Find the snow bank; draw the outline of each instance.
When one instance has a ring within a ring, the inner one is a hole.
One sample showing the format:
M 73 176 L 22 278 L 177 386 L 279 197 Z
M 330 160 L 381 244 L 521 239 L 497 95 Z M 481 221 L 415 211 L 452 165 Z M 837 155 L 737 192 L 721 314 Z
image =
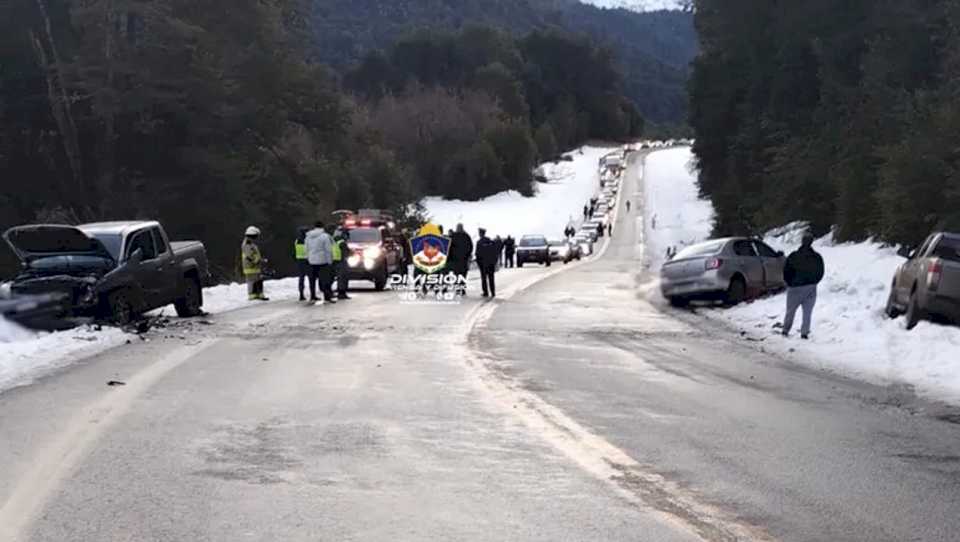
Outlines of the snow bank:
M 478 227 L 486 227 L 489 237 L 511 235 L 516 238 L 529 234 L 542 234 L 548 237 L 562 237 L 562 232 L 571 220 L 581 220 L 583 205 L 599 191 L 599 161 L 602 156 L 613 151 L 616 147 L 584 147 L 568 154 L 574 161 L 543 164 L 544 171 L 549 183 L 537 183 L 538 193 L 533 197 L 527 198 L 514 191 L 503 192 L 478 201 L 445 200 L 437 197 L 425 198 L 422 202 L 431 220 L 445 228 L 453 228 L 460 222 L 471 236 L 476 237 Z
M 36 332 L 24 329 L 13 323 L 0 318 L 0 391 L 29 383 L 36 378 L 68 365 L 77 360 L 88 357 L 125 343 L 130 336 L 117 328 L 105 327 L 98 331 L 88 327 L 53 333 Z M 246 284 L 227 284 L 204 289 L 204 311 L 213 314 L 223 313 L 252 305 L 247 299 Z M 265 293 L 273 300 L 293 300 L 298 299 L 297 278 L 289 278 L 265 282 Z M 152 312 L 151 315 L 175 315 L 175 308 L 171 305 Z
M 0 317 L 0 391 L 28 383 L 37 377 L 82 358 L 124 343 L 127 337 L 120 329 L 107 328 L 97 331 L 90 328 L 80 328 L 73 330 L 54 333 L 39 333 L 24 329 Z
M 824 257 L 827 272 L 819 290 L 810 341 L 778 336 L 774 325 L 782 321 L 786 301 L 783 294 L 751 302 L 731 309 L 712 308 L 697 311 L 707 317 L 724 322 L 763 340 L 764 347 L 796 362 L 837 371 L 843 374 L 879 384 L 909 384 L 923 395 L 960 404 L 960 328 L 922 322 L 912 331 L 905 330 L 902 320 L 890 320 L 883 313 L 893 274 L 903 260 L 895 254 L 896 250 L 873 242 L 835 244 L 829 236 L 815 241 L 815 248 Z M 652 154 L 648 160 L 646 185 L 648 255 L 654 270 L 659 270 L 667 246 L 687 244 L 705 239 L 709 234 L 712 209 L 708 202 L 697 199 L 694 173 L 687 168 L 684 159 L 690 151 L 677 149 Z M 776 249 L 788 253 L 797 248 L 802 229 L 792 225 L 770 233 L 765 240 Z M 651 227 L 654 214 L 658 217 L 656 228 Z M 801 316 L 798 310 L 796 327 Z
M 712 205 L 709 201 L 700 199 L 695 182 L 692 151 L 687 146 L 653 153 L 646 158 L 644 174 L 646 180 L 644 192 L 645 219 L 647 232 L 645 252 L 649 263 L 657 270 L 665 260 L 668 247 L 679 247 L 707 239 L 711 230 L 714 213 Z

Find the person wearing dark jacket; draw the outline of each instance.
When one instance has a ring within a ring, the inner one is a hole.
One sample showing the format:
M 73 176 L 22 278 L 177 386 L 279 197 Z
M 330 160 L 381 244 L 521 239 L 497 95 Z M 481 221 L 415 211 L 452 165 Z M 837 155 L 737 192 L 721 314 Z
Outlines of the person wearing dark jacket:
M 473 242 L 470 236 L 465 232 L 462 224 L 457 224 L 455 231 L 450 236 L 451 240 L 448 253 L 447 264 L 448 271 L 466 280 L 468 274 L 471 255 L 473 254 Z
M 349 285 L 349 266 L 348 261 L 350 254 L 350 250 L 348 242 L 349 238 L 349 230 L 337 230 L 334 237 L 334 262 L 337 286 L 337 299 L 342 300 L 346 300 L 353 299 L 348 295 Z
M 509 268 L 513 268 L 515 264 L 516 242 L 512 236 L 508 236 L 505 241 L 504 249 L 505 261 L 505 267 Z
M 788 337 L 793 325 L 796 310 L 801 307 L 803 311 L 801 330 L 802 339 L 808 339 L 811 329 L 812 314 L 817 298 L 817 286 L 823 278 L 825 273 L 823 259 L 812 247 L 814 237 L 808 233 L 803 236 L 801 247 L 788 256 L 784 269 L 783 276 L 788 288 L 786 312 L 783 323 L 782 334 Z
M 496 242 L 486 237 L 486 230 L 483 228 L 479 228 L 479 238 L 476 244 L 476 259 L 481 275 L 482 293 L 483 297 L 496 297 L 495 276 L 500 249 Z
M 603 238 L 605 233 L 605 227 L 601 222 L 597 227 L 598 236 L 599 238 Z

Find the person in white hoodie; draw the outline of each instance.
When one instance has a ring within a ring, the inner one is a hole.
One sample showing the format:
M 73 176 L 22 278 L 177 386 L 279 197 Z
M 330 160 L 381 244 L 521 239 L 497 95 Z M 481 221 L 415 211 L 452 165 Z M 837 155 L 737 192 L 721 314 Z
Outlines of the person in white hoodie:
M 307 232 L 305 240 L 308 261 L 311 267 L 310 286 L 310 303 L 316 303 L 318 299 L 316 293 L 316 284 L 318 280 L 326 302 L 335 303 L 332 290 L 333 270 L 333 241 L 330 235 L 325 231 L 323 222 L 318 221 L 313 229 Z

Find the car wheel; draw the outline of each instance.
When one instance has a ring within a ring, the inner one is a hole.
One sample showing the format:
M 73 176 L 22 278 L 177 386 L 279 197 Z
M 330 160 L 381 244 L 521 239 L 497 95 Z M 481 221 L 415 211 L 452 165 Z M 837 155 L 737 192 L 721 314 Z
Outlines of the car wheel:
M 517 266 L 518 268 L 522 268 L 524 263 L 522 260 L 518 260 L 517 262 Z
M 895 300 L 895 287 L 891 287 L 891 290 L 886 304 L 885 313 L 889 318 L 894 319 L 898 318 L 902 313 L 900 309 L 896 307 Z
M 185 318 L 199 316 L 202 312 L 202 291 L 198 280 L 194 278 L 187 278 L 185 281 L 183 295 L 181 298 L 175 301 L 175 308 L 178 316 Z
M 913 330 L 925 316 L 919 304 L 918 296 L 915 289 L 911 294 L 906 313 L 906 330 Z
M 118 325 L 123 326 L 130 324 L 134 320 L 135 314 L 134 305 L 131 296 L 130 291 L 126 289 L 121 289 L 111 293 L 108 298 L 108 302 L 111 320 Z
M 736 305 L 744 301 L 746 297 L 746 284 L 743 278 L 739 276 L 735 276 L 731 281 L 725 296 L 724 302 L 729 306 Z

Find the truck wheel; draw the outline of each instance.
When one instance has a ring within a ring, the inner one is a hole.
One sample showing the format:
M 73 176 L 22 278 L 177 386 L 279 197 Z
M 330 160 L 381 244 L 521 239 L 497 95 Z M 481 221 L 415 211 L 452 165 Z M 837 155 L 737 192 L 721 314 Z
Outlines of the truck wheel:
M 194 278 L 187 278 L 184 285 L 183 296 L 174 302 L 176 311 L 179 317 L 185 318 L 199 316 L 202 312 L 202 291 L 199 282 Z
M 130 291 L 126 289 L 121 289 L 113 292 L 108 296 L 108 303 L 111 320 L 118 325 L 123 326 L 130 324 L 136 315 L 133 302 Z
M 925 316 L 919 304 L 918 296 L 915 289 L 911 294 L 908 304 L 906 314 L 906 330 L 913 330 Z
M 545 263 L 546 267 L 550 267 L 552 263 L 550 258 L 548 257 Z
M 517 262 L 517 266 L 518 268 L 522 268 L 524 263 L 522 260 L 518 260 Z
M 885 313 L 890 319 L 895 319 L 899 317 L 902 313 L 902 311 L 896 307 L 895 300 L 895 287 L 891 287 L 891 290 L 886 304 Z

